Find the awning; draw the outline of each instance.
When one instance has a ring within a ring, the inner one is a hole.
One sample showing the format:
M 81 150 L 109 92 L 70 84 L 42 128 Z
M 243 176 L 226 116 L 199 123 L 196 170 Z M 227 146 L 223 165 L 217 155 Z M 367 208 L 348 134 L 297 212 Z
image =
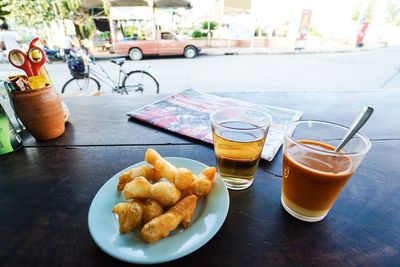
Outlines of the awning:
M 145 0 L 109 0 L 110 4 L 110 6 L 149 6 L 149 1 Z
M 180 7 L 187 8 L 191 8 L 191 1 L 187 0 L 132 0 L 109 0 L 111 6 L 153 6 L 159 8 L 176 8 Z M 98 8 L 103 6 L 103 1 L 101 0 L 81 0 L 81 6 L 85 8 Z
M 156 0 L 152 2 L 154 2 L 154 6 L 158 8 L 170 8 L 179 7 L 188 8 L 192 8 L 191 1 L 185 0 Z

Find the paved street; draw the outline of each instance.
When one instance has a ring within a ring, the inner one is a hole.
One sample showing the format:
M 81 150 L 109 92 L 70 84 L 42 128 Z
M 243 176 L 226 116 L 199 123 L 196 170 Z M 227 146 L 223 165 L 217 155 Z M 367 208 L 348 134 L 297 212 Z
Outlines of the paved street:
M 159 58 L 151 58 L 137 62 L 127 61 L 123 67 L 127 70 L 131 70 L 150 66 L 149 72 L 155 75 L 159 81 L 161 94 L 175 92 L 188 88 L 192 88 L 206 92 L 239 91 L 312 91 L 370 90 L 377 89 L 384 90 L 400 88 L 400 74 L 396 75 L 400 68 L 400 47 L 390 47 L 366 51 L 342 53 L 310 54 L 270 55 L 233 55 L 217 56 L 201 55 L 194 59 L 187 59 L 179 57 Z M 62 86 L 70 77 L 69 71 L 65 63 L 57 62 L 52 64 L 47 64 L 47 68 L 57 89 L 61 90 Z M 98 61 L 109 73 L 113 78 L 117 79 L 118 71 L 118 66 L 105 60 Z M 16 72 L 9 64 L 0 64 L 0 74 L 3 77 Z M 102 93 L 109 93 L 110 89 L 103 84 Z

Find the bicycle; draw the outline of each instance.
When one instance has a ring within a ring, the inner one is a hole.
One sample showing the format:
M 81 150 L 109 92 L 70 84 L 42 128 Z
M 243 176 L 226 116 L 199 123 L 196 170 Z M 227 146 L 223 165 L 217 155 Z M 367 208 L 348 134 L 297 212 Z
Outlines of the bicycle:
M 111 78 L 101 65 L 97 65 L 90 57 L 82 53 L 82 55 L 78 55 L 72 52 L 68 57 L 67 64 L 73 77 L 65 83 L 60 93 L 79 91 L 84 91 L 89 90 L 100 91 L 100 84 L 99 80 L 111 87 L 113 93 L 126 94 L 133 92 L 139 92 L 143 94 L 151 93 L 150 94 L 159 93 L 159 83 L 150 73 L 144 70 L 134 70 L 127 73 L 122 67 L 126 60 L 123 58 L 112 59 L 111 62 L 119 66 L 118 82 Z M 101 72 L 91 68 L 89 64 L 100 67 Z

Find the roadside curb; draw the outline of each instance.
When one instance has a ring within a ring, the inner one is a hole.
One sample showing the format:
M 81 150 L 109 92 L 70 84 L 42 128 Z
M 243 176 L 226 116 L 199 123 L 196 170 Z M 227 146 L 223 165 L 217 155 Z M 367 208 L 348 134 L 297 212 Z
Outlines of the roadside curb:
M 388 47 L 385 45 L 376 45 L 376 46 L 361 48 L 340 49 L 322 50 L 303 50 L 297 51 L 293 50 L 283 51 L 269 51 L 267 50 L 263 51 L 259 51 L 248 48 L 243 48 L 239 50 L 233 50 L 229 51 L 228 49 L 222 49 L 219 51 L 212 51 L 212 49 L 209 51 L 203 51 L 208 48 L 203 49 L 200 53 L 201 56 L 218 56 L 241 55 L 296 55 L 317 54 L 340 53 L 360 52 L 374 50 L 383 48 Z M 126 58 L 126 56 L 112 54 L 105 56 L 101 55 L 97 56 L 94 56 L 95 60 L 109 60 L 117 58 Z
M 385 45 L 378 45 L 376 46 L 363 48 L 345 49 L 323 50 L 319 50 L 289 51 L 256 51 L 249 49 L 243 49 L 243 51 L 204 51 L 200 52 L 200 55 L 214 56 L 233 55 L 294 55 L 313 54 L 336 53 L 341 53 L 360 52 L 374 50 L 383 48 L 388 47 Z
M 127 56 L 118 55 L 102 56 L 101 55 L 99 56 L 93 55 L 95 56 L 91 56 L 95 59 L 93 60 L 109 60 L 119 58 L 126 58 Z

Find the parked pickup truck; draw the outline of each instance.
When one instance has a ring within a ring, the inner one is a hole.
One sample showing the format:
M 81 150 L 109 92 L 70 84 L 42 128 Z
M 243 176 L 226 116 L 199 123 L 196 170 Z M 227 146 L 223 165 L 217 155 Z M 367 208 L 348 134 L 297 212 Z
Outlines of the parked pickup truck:
M 140 60 L 146 55 L 183 55 L 187 58 L 193 58 L 197 56 L 201 49 L 201 48 L 192 43 L 190 40 L 179 40 L 173 33 L 167 32 L 158 32 L 156 40 L 129 40 L 117 41 L 113 43 L 113 48 L 115 53 L 126 56 L 133 60 Z

